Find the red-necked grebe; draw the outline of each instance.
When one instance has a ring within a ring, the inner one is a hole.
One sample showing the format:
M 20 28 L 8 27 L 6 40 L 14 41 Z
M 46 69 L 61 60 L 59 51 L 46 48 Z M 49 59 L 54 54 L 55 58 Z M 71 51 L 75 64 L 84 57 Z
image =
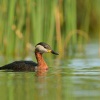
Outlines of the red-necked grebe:
M 48 68 L 48 67 L 42 56 L 43 53 L 51 53 L 57 55 L 59 54 L 55 52 L 54 52 L 49 45 L 43 42 L 38 43 L 35 47 L 35 54 L 37 61 L 37 63 L 36 63 L 32 61 L 16 61 L 9 64 L 5 65 L 1 67 L 0 66 L 0 70 L 6 70 L 21 71 L 28 71 L 43 70 L 47 70 Z

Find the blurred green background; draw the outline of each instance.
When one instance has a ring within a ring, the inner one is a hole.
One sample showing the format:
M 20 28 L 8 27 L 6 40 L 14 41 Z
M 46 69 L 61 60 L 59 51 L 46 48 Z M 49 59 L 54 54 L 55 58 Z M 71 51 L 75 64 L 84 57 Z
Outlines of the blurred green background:
M 49 68 L 48 72 L 44 76 L 40 75 L 40 77 L 37 72 L 18 72 L 0 71 L 0 100 L 100 100 L 100 57 L 98 56 L 100 49 L 100 0 L 0 0 L 0 66 L 11 62 L 17 60 L 29 58 L 29 61 L 32 57 L 35 58 L 33 51 L 34 51 L 34 47 L 37 43 L 42 41 L 48 43 L 53 49 L 59 53 L 58 59 L 53 58 L 51 54 L 47 54 L 48 59 L 45 59 Z M 73 56 L 76 54 L 78 56 Z
M 9 0 L 0 0 L 0 55 L 9 57 L 10 56 L 15 58 L 20 56 L 23 57 L 27 56 L 29 54 L 30 50 L 31 47 L 36 45 L 37 43 L 42 41 L 47 43 L 51 45 L 51 47 L 57 50 L 60 54 L 59 58 L 61 58 L 65 55 L 67 55 L 71 53 L 69 52 L 75 53 L 75 51 L 83 51 L 84 47 L 84 45 L 88 40 L 95 39 L 99 42 L 100 36 L 99 34 L 100 30 L 100 9 L 100 0 Z

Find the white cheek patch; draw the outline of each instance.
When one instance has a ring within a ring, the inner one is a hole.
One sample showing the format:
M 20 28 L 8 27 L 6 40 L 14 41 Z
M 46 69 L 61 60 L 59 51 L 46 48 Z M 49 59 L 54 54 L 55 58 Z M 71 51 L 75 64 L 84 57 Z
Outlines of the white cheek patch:
M 37 44 L 36 49 L 41 53 L 47 52 L 47 48 L 46 50 L 43 46 L 40 45 L 38 45 Z

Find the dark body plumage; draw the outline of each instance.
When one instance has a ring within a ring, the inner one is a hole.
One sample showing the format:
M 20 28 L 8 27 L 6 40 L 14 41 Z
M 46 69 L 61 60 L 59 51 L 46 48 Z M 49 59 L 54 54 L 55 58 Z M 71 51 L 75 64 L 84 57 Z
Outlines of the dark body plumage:
M 32 61 L 16 61 L 14 62 L 13 62 L 9 64 L 5 65 L 1 67 L 0 66 L 0 70 L 7 70 L 20 71 L 35 71 L 36 68 L 38 64 Z

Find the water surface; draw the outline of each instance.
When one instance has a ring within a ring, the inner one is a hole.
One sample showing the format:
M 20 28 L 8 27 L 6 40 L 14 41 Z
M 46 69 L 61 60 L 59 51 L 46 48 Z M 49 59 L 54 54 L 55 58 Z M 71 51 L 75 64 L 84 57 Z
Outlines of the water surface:
M 98 58 L 89 58 L 82 59 L 84 58 L 72 58 L 74 59 L 69 59 L 61 61 L 60 65 L 56 62 L 54 66 L 51 66 L 47 72 L 40 74 L 39 74 L 35 72 L 7 72 L 1 71 L 0 74 L 0 96 L 2 99 L 3 100 L 40 100 L 80 100 L 78 99 L 85 100 L 99 100 L 100 98 L 100 59 Z
M 91 51 L 86 54 L 88 56 L 83 57 L 79 57 L 79 56 L 73 58 L 61 60 L 55 60 L 47 61 L 49 66 L 49 70 L 48 71 L 43 73 L 37 72 L 10 72 L 0 71 L 0 97 L 3 99 L 0 99 L 1 100 L 100 100 L 100 59 L 97 54 L 94 54 L 98 52 L 92 52 L 92 48 Z M 92 53 L 92 57 L 91 55 Z

